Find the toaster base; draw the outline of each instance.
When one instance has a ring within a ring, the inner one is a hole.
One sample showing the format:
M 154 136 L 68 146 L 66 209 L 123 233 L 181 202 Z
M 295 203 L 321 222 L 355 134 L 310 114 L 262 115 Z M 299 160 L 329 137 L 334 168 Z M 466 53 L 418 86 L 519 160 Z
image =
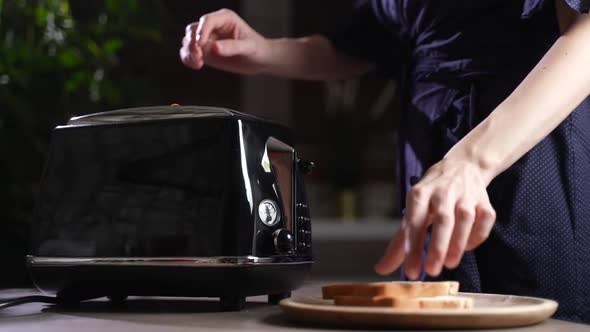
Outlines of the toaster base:
M 58 297 L 60 304 L 67 306 L 75 306 L 81 301 L 107 296 L 114 302 L 122 302 L 128 296 L 212 297 L 220 298 L 221 310 L 239 310 L 244 306 L 245 298 L 250 296 L 269 295 L 269 302 L 274 304 L 284 298 L 289 296 L 291 291 L 301 286 L 310 271 L 312 262 L 295 264 L 275 264 L 244 266 L 191 267 L 187 266 L 122 266 L 118 265 L 82 266 L 30 266 L 31 273 L 38 289 L 44 292 L 54 294 Z

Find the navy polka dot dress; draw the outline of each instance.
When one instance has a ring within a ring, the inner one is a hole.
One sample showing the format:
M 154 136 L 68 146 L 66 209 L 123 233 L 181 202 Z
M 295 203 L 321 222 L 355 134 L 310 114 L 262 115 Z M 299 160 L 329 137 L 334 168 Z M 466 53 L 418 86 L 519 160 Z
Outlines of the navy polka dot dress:
M 347 30 L 330 37 L 335 46 L 350 55 L 373 62 L 377 71 L 400 82 L 404 108 L 400 133 L 400 174 L 403 194 L 420 178 L 426 169 L 442 158 L 449 149 L 484 118 L 513 91 L 559 36 L 554 1 L 532 0 L 366 0 L 358 3 L 355 17 Z M 548 136 L 490 184 L 488 191 L 497 215 L 497 221 L 490 237 L 482 246 L 466 254 L 457 270 L 444 270 L 441 278 L 459 280 L 464 291 L 529 295 L 555 299 L 560 302 L 557 318 L 590 323 L 590 101 L 586 100 Z M 570 7 L 581 13 L 590 10 L 590 0 L 564 0 Z M 535 116 L 535 110 L 530 110 L 531 118 Z

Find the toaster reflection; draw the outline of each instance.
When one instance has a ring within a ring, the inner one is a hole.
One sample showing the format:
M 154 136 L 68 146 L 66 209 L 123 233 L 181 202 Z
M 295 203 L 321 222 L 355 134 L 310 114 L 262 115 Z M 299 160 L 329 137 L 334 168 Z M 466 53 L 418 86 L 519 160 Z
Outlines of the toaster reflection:
M 210 296 L 222 298 L 225 308 L 239 308 L 245 296 L 271 294 L 273 303 L 301 284 L 311 265 L 311 223 L 302 175 L 311 169 L 312 164 L 299 159 L 286 128 L 268 121 L 226 109 L 190 106 L 141 108 L 101 113 L 72 119 L 67 125 L 55 128 L 50 154 L 44 173 L 34 221 L 34 231 L 28 264 L 39 288 L 57 293 L 59 297 L 75 301 L 99 296 L 148 295 Z M 226 274 L 228 269 L 243 271 L 235 274 L 236 280 Z M 220 280 L 233 282 L 232 286 L 220 285 Z M 200 287 L 186 285 L 198 282 Z

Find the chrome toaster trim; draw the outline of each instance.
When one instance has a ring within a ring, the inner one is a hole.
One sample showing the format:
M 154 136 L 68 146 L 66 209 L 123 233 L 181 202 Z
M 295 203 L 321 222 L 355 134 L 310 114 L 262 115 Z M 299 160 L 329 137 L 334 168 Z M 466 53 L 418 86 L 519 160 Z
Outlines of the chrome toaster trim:
M 301 256 L 286 255 L 282 256 L 259 257 L 253 256 L 234 256 L 212 257 L 87 257 L 47 257 L 27 256 L 26 260 L 28 265 L 33 267 L 64 266 L 176 266 L 199 267 L 234 267 L 253 266 L 276 265 L 291 265 L 310 264 L 314 262 L 307 256 Z
M 130 123 L 157 120 L 183 119 L 188 118 L 213 117 L 228 117 L 234 114 L 231 110 L 223 108 L 214 107 L 192 106 L 171 106 L 167 107 L 149 107 L 133 108 L 97 113 L 74 117 L 71 118 L 66 125 L 58 126 L 58 128 L 78 127 L 82 126 L 108 124 L 121 123 Z

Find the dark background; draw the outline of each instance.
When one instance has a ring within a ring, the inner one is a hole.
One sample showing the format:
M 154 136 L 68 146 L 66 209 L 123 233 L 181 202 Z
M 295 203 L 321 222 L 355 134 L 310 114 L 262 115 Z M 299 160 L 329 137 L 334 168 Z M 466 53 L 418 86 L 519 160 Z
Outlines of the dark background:
M 366 222 L 372 218 L 390 218 L 396 213 L 395 174 L 395 151 L 396 101 L 386 94 L 393 89 L 386 81 L 373 77 L 344 82 L 316 82 L 292 81 L 270 78 L 247 78 L 206 68 L 198 72 L 185 68 L 179 60 L 178 52 L 186 25 L 208 12 L 223 8 L 232 8 L 266 36 L 302 36 L 313 33 L 331 33 L 343 28 L 351 18 L 352 1 L 270 0 L 161 1 L 151 0 L 52 0 L 42 1 L 24 0 L 0 1 L 0 159 L 0 217 L 0 287 L 25 285 L 29 282 L 23 263 L 39 179 L 47 153 L 52 128 L 67 121 L 71 116 L 130 107 L 171 104 L 220 106 L 271 118 L 293 128 L 300 155 L 319 164 L 308 183 L 314 217 L 335 222 L 347 221 Z M 383 104 L 381 108 L 374 107 L 378 99 Z

